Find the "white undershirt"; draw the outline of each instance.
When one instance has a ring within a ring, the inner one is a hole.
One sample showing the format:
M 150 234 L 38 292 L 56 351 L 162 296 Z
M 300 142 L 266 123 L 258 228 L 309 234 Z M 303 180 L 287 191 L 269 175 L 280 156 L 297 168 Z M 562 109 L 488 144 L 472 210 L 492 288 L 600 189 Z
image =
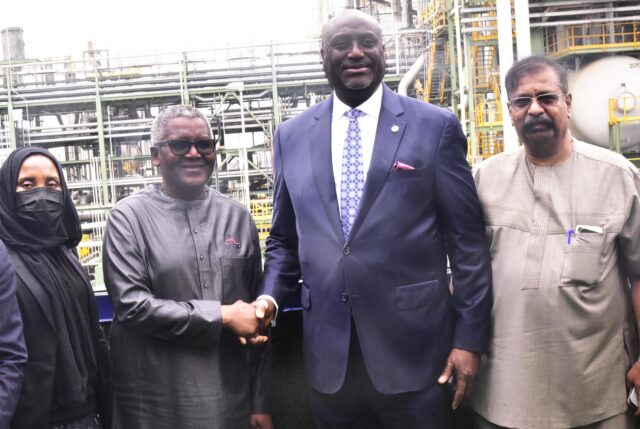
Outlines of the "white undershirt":
M 365 182 L 370 164 L 374 145 L 377 126 L 381 107 L 383 90 L 381 84 L 376 91 L 363 103 L 356 108 L 365 113 L 357 119 L 361 130 L 361 137 L 363 161 L 363 171 Z M 345 104 L 338 98 L 334 92 L 332 112 L 331 139 L 332 164 L 338 202 L 340 202 L 341 194 L 341 173 L 343 157 L 343 148 L 348 128 L 349 119 L 343 114 L 352 108 Z

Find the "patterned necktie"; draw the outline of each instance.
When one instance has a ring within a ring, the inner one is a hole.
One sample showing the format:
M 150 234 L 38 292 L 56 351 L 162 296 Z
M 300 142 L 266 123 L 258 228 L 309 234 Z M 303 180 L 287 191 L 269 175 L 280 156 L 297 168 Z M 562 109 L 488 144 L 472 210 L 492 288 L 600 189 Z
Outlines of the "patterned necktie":
M 356 216 L 362 194 L 364 182 L 362 154 L 361 132 L 358 121 L 358 117 L 363 115 L 363 112 L 357 109 L 351 109 L 345 113 L 349 120 L 347 133 L 344 144 L 341 177 L 341 216 L 343 232 L 345 239 L 348 237 L 352 224 Z

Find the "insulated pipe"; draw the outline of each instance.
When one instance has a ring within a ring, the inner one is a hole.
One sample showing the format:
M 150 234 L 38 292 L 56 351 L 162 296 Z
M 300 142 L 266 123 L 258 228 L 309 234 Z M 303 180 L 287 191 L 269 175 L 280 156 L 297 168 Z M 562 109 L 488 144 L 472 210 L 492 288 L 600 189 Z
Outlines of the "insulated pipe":
M 608 22 L 607 25 L 607 32 L 609 33 L 608 38 L 608 43 L 615 43 L 615 24 L 612 22 Z M 608 18 L 612 18 L 615 16 L 614 15 L 613 11 L 610 11 L 606 13 L 606 17 Z M 611 9 L 613 9 L 613 2 L 609 3 L 607 3 L 607 7 Z
M 500 63 L 501 100 L 503 123 L 504 151 L 508 151 L 518 147 L 518 137 L 514 128 L 510 123 L 509 119 L 510 117 L 507 102 L 507 93 L 505 85 L 505 75 L 514 62 L 512 33 L 511 16 L 511 4 L 510 0 L 496 0 L 498 31 L 498 44 Z
M 401 0 L 392 0 L 392 14 L 394 26 L 394 31 L 398 31 L 396 30 L 401 27 L 402 19 L 401 20 L 402 15 L 402 11 Z
M 530 3 L 530 8 L 543 7 L 561 6 L 574 5 L 584 5 L 586 1 L 582 0 L 563 0 L 559 1 L 547 1 Z M 589 4 L 602 3 L 606 3 L 611 0 L 589 0 Z
M 570 25 L 591 24 L 596 23 L 619 22 L 633 22 L 640 21 L 640 15 L 636 15 L 632 16 L 628 16 L 609 18 L 584 19 L 578 20 L 556 21 L 540 22 L 532 23 L 530 27 L 552 27 L 564 25 Z
M 530 25 L 528 0 L 522 0 L 520 1 L 515 1 L 514 7 L 515 11 L 516 46 L 517 58 L 521 59 L 531 55 L 532 54 Z
M 557 27 L 567 25 L 593 24 L 596 23 L 621 22 L 633 22 L 640 21 L 640 15 L 635 15 L 633 16 L 629 16 L 609 18 L 586 19 L 576 20 L 559 21 L 535 22 L 530 23 L 530 28 Z M 464 34 L 481 32 L 494 31 L 499 29 L 495 26 L 483 26 L 481 27 L 465 27 L 461 30 Z M 482 19 L 478 21 L 491 21 L 493 18 L 487 17 L 487 19 Z M 466 22 L 472 22 L 467 20 Z
M 458 0 L 454 0 L 454 14 L 456 33 L 456 39 L 457 61 L 459 84 L 459 94 L 460 104 L 459 108 L 460 116 L 460 120 L 463 130 L 466 130 L 466 116 L 467 96 L 465 83 L 467 83 L 464 78 L 463 67 L 463 55 L 461 30 L 460 15 L 460 10 Z
M 416 60 L 407 72 L 402 78 L 398 86 L 398 93 L 401 95 L 407 96 L 408 92 L 408 87 L 414 80 L 417 75 L 423 67 L 425 62 L 425 55 L 423 52 Z
M 410 0 L 401 0 L 402 12 L 402 28 L 413 28 L 413 14 L 412 5 Z
M 640 6 L 635 5 L 633 6 L 629 6 L 607 7 L 595 9 L 583 9 L 575 10 L 555 11 L 532 13 L 529 15 L 532 17 L 536 17 L 545 18 L 561 16 L 589 15 L 612 12 L 620 12 L 635 11 L 640 10 Z

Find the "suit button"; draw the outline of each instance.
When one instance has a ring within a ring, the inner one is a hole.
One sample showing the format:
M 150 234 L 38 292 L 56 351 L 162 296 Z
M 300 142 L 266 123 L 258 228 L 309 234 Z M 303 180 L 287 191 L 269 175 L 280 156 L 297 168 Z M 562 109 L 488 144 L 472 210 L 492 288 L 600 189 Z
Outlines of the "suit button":
M 347 302 L 349 301 L 349 297 L 347 293 L 342 293 L 341 296 L 341 302 Z
M 347 247 L 343 249 L 343 254 L 345 255 L 349 255 L 350 251 L 350 249 L 351 248 Z

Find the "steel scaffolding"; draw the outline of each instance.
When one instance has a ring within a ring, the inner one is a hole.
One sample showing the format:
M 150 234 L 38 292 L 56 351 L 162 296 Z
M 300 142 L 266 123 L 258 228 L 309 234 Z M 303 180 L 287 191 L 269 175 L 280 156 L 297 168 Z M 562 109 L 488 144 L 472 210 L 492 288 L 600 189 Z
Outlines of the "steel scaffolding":
M 190 104 L 202 110 L 215 124 L 220 121 L 223 141 L 218 152 L 217 169 L 212 180 L 215 187 L 246 205 L 255 216 L 263 238 L 268 234 L 271 214 L 271 139 L 277 125 L 326 97 L 330 92 L 321 64 L 319 39 L 298 42 L 235 46 L 197 51 L 114 58 L 105 51 L 89 50 L 80 57 L 51 60 L 27 60 L 0 63 L 0 162 L 15 146 L 34 145 L 50 148 L 60 159 L 82 219 L 85 236 L 79 248 L 85 265 L 94 267 L 96 278 L 100 278 L 100 257 L 102 236 L 108 210 L 119 200 L 160 178 L 149 159 L 150 126 L 153 118 L 163 106 L 180 103 Z M 424 42 L 424 30 L 406 30 L 383 35 L 388 68 L 385 81 L 394 88 L 420 52 Z

